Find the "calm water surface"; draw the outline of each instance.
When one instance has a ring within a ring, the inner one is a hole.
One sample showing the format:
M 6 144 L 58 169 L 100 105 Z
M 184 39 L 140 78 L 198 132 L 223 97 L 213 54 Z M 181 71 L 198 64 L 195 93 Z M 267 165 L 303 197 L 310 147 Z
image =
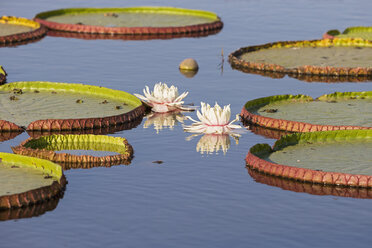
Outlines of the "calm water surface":
M 247 131 L 241 137 L 238 145 L 231 139 L 231 147 L 226 154 L 200 154 L 195 150 L 200 136 L 187 141 L 188 136 L 179 124 L 172 129 L 162 129 L 157 133 L 153 126 L 144 129 L 144 121 L 137 128 L 109 134 L 127 138 L 135 150 L 135 157 L 130 166 L 116 166 L 109 168 L 77 169 L 64 172 L 69 182 L 65 194 L 55 209 L 37 217 L 0 222 L 0 247 L 215 247 L 369 247 L 372 241 L 370 226 L 372 219 L 372 200 L 330 196 L 320 196 L 289 191 L 256 182 L 247 172 L 244 159 L 250 147 L 255 144 L 264 142 L 273 144 L 274 140 Z M 308 83 L 287 77 L 274 79 L 232 70 L 227 61 L 227 55 L 240 47 L 282 40 L 318 39 L 327 30 L 336 28 L 342 30 L 348 26 L 371 25 L 371 1 L 313 1 L 245 1 L 239 0 L 191 1 L 125 1 L 119 2 L 110 0 L 74 1 L 21 0 L 0 2 L 0 14 L 33 18 L 37 12 L 67 7 L 165 5 L 214 11 L 221 17 L 225 25 L 220 33 L 202 38 L 141 41 L 68 39 L 48 36 L 38 42 L 11 48 L 0 48 L 1 63 L 9 73 L 8 82 L 27 80 L 36 80 L 92 84 L 126 91 L 132 93 L 141 93 L 145 85 L 152 86 L 159 81 L 171 83 L 179 87 L 180 91 L 190 91 L 186 101 L 200 105 L 201 100 L 209 103 L 230 104 L 234 115 L 239 113 L 246 100 L 277 94 L 304 93 L 314 97 L 336 91 L 361 91 L 372 90 L 372 83 Z M 178 72 L 178 63 L 188 57 L 194 57 L 201 68 L 195 77 L 187 78 Z M 29 136 L 24 133 L 11 140 L 0 143 L 0 152 L 11 152 L 10 146 L 17 145 Z M 222 48 L 224 53 L 223 72 L 220 68 Z M 151 163 L 156 160 L 163 160 L 162 164 Z M 189 114 L 195 119 L 195 113 Z

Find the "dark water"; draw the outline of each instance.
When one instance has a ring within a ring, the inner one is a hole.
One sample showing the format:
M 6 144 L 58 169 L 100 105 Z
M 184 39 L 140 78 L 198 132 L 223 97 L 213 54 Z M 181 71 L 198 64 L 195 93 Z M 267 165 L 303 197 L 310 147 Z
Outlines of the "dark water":
M 253 144 L 266 142 L 271 144 L 275 141 L 248 131 L 241 136 L 238 146 L 231 139 L 231 148 L 225 153 L 202 155 L 195 150 L 200 136 L 186 142 L 187 135 L 180 125 L 157 132 L 151 127 L 143 129 L 143 121 L 137 128 L 118 132 L 112 135 L 125 137 L 135 149 L 135 157 L 130 165 L 65 171 L 69 183 L 64 196 L 56 206 L 48 207 L 49 211 L 37 217 L 0 222 L 0 247 L 225 247 L 369 247 L 372 240 L 370 225 L 372 218 L 372 200 L 332 196 L 321 196 L 305 193 L 298 193 L 256 182 L 246 171 L 244 157 Z M 232 70 L 227 62 L 227 55 L 240 47 L 282 40 L 318 39 L 325 31 L 335 28 L 342 30 L 348 26 L 371 25 L 372 1 L 304 1 L 244 1 L 240 0 L 190 1 L 128 1 L 124 2 L 96 0 L 88 1 L 74 1 L 20 0 L 16 1 L 0 1 L 0 14 L 20 16 L 31 18 L 38 12 L 65 7 L 102 6 L 166 5 L 214 11 L 221 17 L 225 25 L 220 33 L 208 37 L 142 41 L 102 40 L 87 40 L 46 37 L 38 42 L 11 48 L 0 48 L 0 62 L 8 72 L 8 81 L 36 80 L 93 84 L 140 94 L 145 85 L 152 86 L 159 81 L 171 83 L 190 93 L 186 101 L 199 105 L 201 100 L 212 104 L 216 101 L 222 105 L 230 104 L 234 115 L 239 113 L 246 100 L 277 94 L 304 93 L 314 97 L 336 91 L 357 91 L 372 90 L 372 83 L 342 83 L 338 84 L 308 83 L 287 77 L 274 79 Z M 178 72 L 178 63 L 188 57 L 194 57 L 201 68 L 195 77 L 187 78 Z M 11 152 L 10 146 L 17 145 L 29 136 L 24 133 L 15 138 L 0 144 L 0 151 Z M 222 48 L 225 56 L 223 72 L 219 68 Z M 156 160 L 163 160 L 162 164 L 151 163 Z

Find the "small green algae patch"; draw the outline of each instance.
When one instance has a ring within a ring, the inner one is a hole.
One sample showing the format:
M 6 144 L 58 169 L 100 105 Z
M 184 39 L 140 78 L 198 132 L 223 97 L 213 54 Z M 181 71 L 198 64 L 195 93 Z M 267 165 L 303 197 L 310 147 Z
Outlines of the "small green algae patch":
M 50 186 L 56 179 L 40 170 L 34 168 L 28 167 L 23 167 L 23 164 L 0 162 L 0 196 L 16 194 L 39 188 L 46 186 Z
M 357 46 L 351 47 L 334 46 L 324 47 L 300 47 L 295 46 L 291 47 L 271 48 L 256 50 L 258 51 L 249 52 L 242 54 L 239 58 L 243 60 L 255 63 L 276 64 L 288 69 L 309 65 L 326 67 L 324 66 L 341 67 L 372 67 L 372 47 L 366 47 Z
M 12 35 L 25 32 L 29 32 L 34 30 L 34 28 L 22 25 L 12 24 L 4 23 L 0 23 L 0 36 L 3 36 Z
M 372 148 L 372 138 L 364 140 L 357 140 L 337 142 L 336 141 L 330 142 L 311 142 L 301 143 L 285 147 L 272 153 L 264 158 L 265 160 L 279 164 L 292 166 L 315 170 L 319 170 L 327 172 L 337 172 L 355 174 L 372 175 L 372 153 L 370 152 Z
M 336 99 L 329 98 L 328 100 L 302 101 L 275 101 L 267 104 L 256 109 L 253 113 L 262 116 L 293 121 L 303 122 L 322 125 L 346 125 L 370 127 L 372 123 L 372 98 L 358 99 L 354 99 L 334 98 Z

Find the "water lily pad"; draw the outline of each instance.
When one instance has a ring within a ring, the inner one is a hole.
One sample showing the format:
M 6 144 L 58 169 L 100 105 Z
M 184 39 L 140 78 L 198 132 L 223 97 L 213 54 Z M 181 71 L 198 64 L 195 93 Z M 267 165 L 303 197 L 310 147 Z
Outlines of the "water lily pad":
M 345 29 L 342 33 L 338 30 L 330 30 L 326 32 L 323 36 L 324 39 L 342 38 L 360 38 L 368 40 L 372 40 L 372 27 L 360 26 L 356 27 L 349 27 Z
M 251 148 L 246 158 L 247 165 L 257 170 L 268 174 L 297 180 L 323 184 L 338 185 L 360 187 L 372 187 L 372 153 L 370 153 L 372 146 L 372 130 L 340 130 L 338 131 L 330 131 L 306 133 L 297 133 L 285 136 L 278 140 L 272 148 L 267 144 L 257 144 Z
M 1 162 L 0 163 L 0 209 L 6 209 L 16 207 L 21 207 L 38 203 L 50 199 L 59 195 L 63 190 L 66 184 L 66 180 L 63 174 L 61 166 L 58 165 L 46 160 L 19 155 L 4 153 L 0 153 Z
M 34 40 L 37 40 L 46 35 L 47 31 L 45 27 L 34 21 L 24 18 L 9 16 L 2 16 L 0 19 L 0 46 L 17 44 Z
M 349 187 L 317 184 L 311 183 L 298 181 L 279 177 L 260 172 L 247 166 L 248 173 L 256 182 L 279 188 L 286 190 L 295 192 L 300 193 L 305 193 L 313 195 L 326 196 L 348 197 L 362 199 L 372 199 L 372 189 L 370 188 Z
M 44 12 L 37 14 L 34 20 L 43 24 L 49 28 L 55 30 L 71 32 L 109 34 L 129 34 L 133 35 L 154 34 L 174 34 L 206 32 L 212 30 L 220 30 L 223 25 L 220 19 L 215 13 L 205 11 L 184 9 L 168 7 L 132 7 L 128 8 L 78 8 L 62 9 Z
M 357 129 L 372 129 L 372 91 L 367 92 L 350 92 L 327 94 L 314 99 L 309 96 L 303 95 L 279 95 L 255 99 L 247 102 L 240 113 L 243 120 L 249 123 L 269 128 L 294 132 L 308 132 L 334 130 Z
M 130 164 L 133 154 L 133 149 L 132 147 L 125 138 L 100 135 L 58 135 L 44 136 L 37 138 L 30 138 L 21 143 L 20 146 L 12 147 L 13 153 L 29 156 L 43 158 L 60 164 L 64 170 L 74 168 L 88 168 L 100 166 L 104 166 L 108 167 L 113 165 L 126 164 L 126 165 Z M 109 152 L 116 153 L 113 155 L 95 156 L 86 154 L 88 150 Z M 70 154 L 74 150 L 84 150 L 82 155 Z M 65 151 L 61 153 L 55 151 Z
M 109 127 L 131 122 L 142 117 L 145 109 L 140 100 L 131 94 L 121 91 L 95 86 L 79 84 L 32 81 L 30 82 L 17 82 L 5 84 L 0 87 L 0 100 L 2 107 L 0 110 L 0 131 L 22 130 L 25 126 L 29 131 L 52 130 L 58 131 L 69 130 L 76 130 Z
M 372 55 L 372 41 L 360 39 L 350 39 L 345 38 L 341 39 L 328 39 L 322 40 L 300 41 L 275 42 L 262 45 L 243 47 L 229 55 L 229 61 L 232 67 L 238 69 L 249 69 L 261 71 L 280 72 L 292 75 L 320 75 L 336 77 L 355 77 L 364 76 L 372 77 L 372 62 L 370 58 Z

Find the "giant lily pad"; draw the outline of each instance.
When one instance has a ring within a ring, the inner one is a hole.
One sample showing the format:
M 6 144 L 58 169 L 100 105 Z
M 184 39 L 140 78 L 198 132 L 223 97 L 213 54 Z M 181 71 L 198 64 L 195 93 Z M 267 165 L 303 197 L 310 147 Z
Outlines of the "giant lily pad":
M 229 61 L 233 68 L 242 69 L 250 69 L 262 71 L 280 72 L 292 75 L 322 75 L 336 77 L 355 77 L 364 76 L 372 77 L 372 62 L 370 58 L 372 55 L 372 41 L 360 39 L 345 39 L 331 39 L 304 41 L 297 41 L 277 42 L 254 46 L 244 47 L 234 52 L 229 55 Z
M 256 182 L 268 185 L 273 187 L 277 187 L 282 189 L 299 193 L 305 193 L 315 195 L 323 196 L 330 195 L 328 196 L 347 197 L 363 199 L 372 199 L 372 188 L 349 187 L 329 185 L 325 185 L 298 181 L 279 177 L 260 172 L 251 168 L 247 166 L 248 173 Z
M 303 95 L 279 95 L 255 99 L 247 102 L 241 112 L 241 118 L 249 123 L 269 128 L 294 132 L 308 132 L 334 130 L 357 129 L 372 129 L 372 91 L 367 92 L 350 92 L 327 94 L 314 99 L 309 96 Z
M 113 165 L 124 164 L 130 164 L 133 154 L 133 149 L 132 147 L 125 138 L 115 137 L 100 135 L 58 135 L 44 136 L 37 138 L 30 138 L 21 143 L 20 146 L 12 147 L 13 153 L 29 156 L 42 158 L 61 164 L 63 169 L 80 168 L 88 168 L 100 166 L 104 166 L 108 167 Z M 88 155 L 76 155 L 65 152 L 59 153 L 54 151 L 64 151 L 66 150 L 87 150 L 111 152 L 115 153 L 115 155 L 96 156 Z
M 342 38 L 360 38 L 368 40 L 372 40 L 372 27 L 358 26 L 360 27 L 349 27 L 345 29 L 342 33 L 338 30 L 330 30 L 326 32 L 323 36 L 324 39 Z
M 324 184 L 363 187 L 372 187 L 372 154 L 370 151 L 372 147 L 372 130 L 340 130 L 338 131 L 332 131 L 305 133 L 297 133 L 285 136 L 278 140 L 272 148 L 267 144 L 257 144 L 251 148 L 246 158 L 247 165 L 252 168 L 261 172 L 276 176 L 315 183 Z
M 37 14 L 34 20 L 43 24 L 49 28 L 55 30 L 71 32 L 109 34 L 129 34 L 133 35 L 154 34 L 176 34 L 202 32 L 221 29 L 223 25 L 219 17 L 214 13 L 205 11 L 184 9 L 168 7 L 131 7 L 129 8 L 78 8 L 62 9 L 44 12 Z
M 121 91 L 95 86 L 79 84 L 62 83 L 42 82 L 36 81 L 34 82 L 17 82 L 5 84 L 0 87 L 0 99 L 2 107 L 0 110 L 0 130 L 3 131 L 21 130 L 23 126 L 32 131 L 51 130 L 61 131 L 66 130 L 76 130 L 107 127 L 128 123 L 142 117 L 145 109 L 140 100 L 131 94 Z
M 2 16 L 0 19 L 0 45 L 10 45 L 34 40 L 39 39 L 45 35 L 47 31 L 45 27 L 34 21 L 23 18 L 16 17 L 10 16 Z
M 46 160 L 19 155 L 4 153 L 0 153 L 1 162 L 0 163 L 0 209 L 6 209 L 16 207 L 21 207 L 42 202 L 57 196 L 62 192 L 66 184 L 66 180 L 63 174 L 61 166 L 58 165 Z

